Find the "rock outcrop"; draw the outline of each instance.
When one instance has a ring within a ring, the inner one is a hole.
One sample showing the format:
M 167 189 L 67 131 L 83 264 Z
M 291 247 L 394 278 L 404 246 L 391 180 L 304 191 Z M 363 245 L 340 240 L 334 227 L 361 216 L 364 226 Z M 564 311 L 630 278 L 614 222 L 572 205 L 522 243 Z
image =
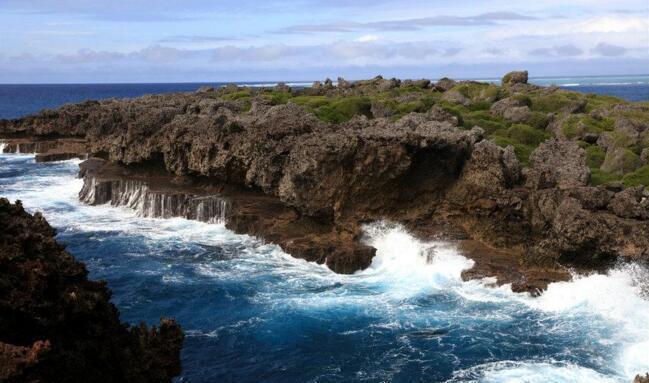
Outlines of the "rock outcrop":
M 620 171 L 641 172 L 640 159 L 648 134 L 636 117 L 648 111 L 550 88 L 541 88 L 527 83 L 527 72 L 514 72 L 504 77 L 502 87 L 470 81 L 407 82 L 379 77 L 364 81 L 334 83 L 329 81 L 308 89 L 256 89 L 229 87 L 207 92 L 150 96 L 129 100 L 110 100 L 69 105 L 18 120 L 0 122 L 0 136 L 36 140 L 50 139 L 82 140 L 87 153 L 107 161 L 91 174 L 100 186 L 121 193 L 118 179 L 149 172 L 185 180 L 182 184 L 222 193 L 226 185 L 237 188 L 238 205 L 233 203 L 224 219 L 232 230 L 258 235 L 277 244 L 295 256 L 329 265 L 334 271 L 350 273 L 369 265 L 374 251 L 361 243 L 360 223 L 383 219 L 401 222 L 420 235 L 475 241 L 508 253 L 516 266 L 549 277 L 564 265 L 592 270 L 604 267 L 615 259 L 649 259 L 649 221 L 646 216 L 645 173 L 612 175 L 605 172 L 609 148 L 603 149 L 599 144 L 609 133 L 611 153 L 621 148 L 639 163 Z M 172 205 L 180 205 L 174 214 L 200 219 L 193 190 L 175 191 Z M 513 281 L 522 289 L 536 289 L 534 278 L 524 277 L 525 281 Z M 117 176 L 104 168 L 118 163 L 129 174 Z M 601 181 L 603 177 L 625 177 L 626 189 L 619 183 Z M 634 121 L 614 123 L 621 117 Z
M 104 282 L 89 281 L 84 264 L 76 261 L 54 238 L 54 231 L 39 213 L 31 215 L 24 211 L 20 203 L 12 204 L 5 199 L 0 199 L 0 310 L 0 379 L 4 382 L 85 382 L 90 380 L 98 382 L 167 382 L 180 373 L 179 353 L 184 338 L 180 327 L 171 319 L 161 319 L 159 327 L 148 328 L 144 324 L 132 327 L 120 322 L 117 309 L 110 302 L 110 293 Z
M 528 71 L 514 71 L 506 74 L 502 79 L 502 84 L 505 86 L 509 86 L 517 84 L 528 84 Z

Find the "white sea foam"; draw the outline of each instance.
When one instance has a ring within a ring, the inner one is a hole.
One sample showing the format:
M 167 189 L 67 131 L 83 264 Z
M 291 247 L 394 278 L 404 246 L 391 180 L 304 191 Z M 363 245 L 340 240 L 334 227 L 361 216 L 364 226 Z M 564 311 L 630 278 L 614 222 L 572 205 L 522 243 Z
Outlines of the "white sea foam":
M 591 369 L 572 364 L 553 362 L 522 361 L 524 362 L 498 362 L 479 365 L 471 368 L 455 372 L 453 378 L 446 383 L 465 382 L 498 383 L 592 383 L 617 383 L 621 381 L 616 378 L 606 376 Z
M 536 312 L 553 324 L 546 331 L 569 335 L 575 330 L 596 326 L 590 321 L 599 317 L 597 324 L 609 327 L 605 337 L 594 331 L 594 344 L 611 345 L 616 350 L 605 363 L 616 375 L 610 376 L 585 367 L 539 360 L 482 365 L 457 372 L 476 381 L 493 382 L 593 382 L 631 381 L 634 375 L 649 370 L 649 302 L 642 297 L 642 284 L 648 280 L 647 272 L 636 266 L 621 267 L 606 274 L 577 277 L 572 281 L 551 284 L 545 294 L 538 298 L 512 293 L 508 287 L 492 288 L 489 280 L 463 282 L 460 274 L 474 263 L 460 254 L 455 248 L 443 242 L 425 242 L 417 240 L 398 224 L 378 223 L 365 226 L 366 242 L 378 250 L 370 267 L 353 275 L 337 275 L 323 266 L 292 258 L 276 246 L 265 244 L 251 237 L 233 234 L 221 224 L 209 224 L 181 219 L 156 219 L 139 217 L 132 209 L 108 206 L 89 206 L 79 203 L 77 195 L 83 183 L 71 174 L 66 176 L 54 175 L 19 178 L 12 187 L 16 194 L 9 193 L 9 198 L 20 198 L 27 208 L 54 212 L 67 206 L 73 208 L 61 214 L 47 214 L 48 219 L 56 226 L 85 231 L 117 231 L 140 235 L 155 241 L 191 242 L 209 245 L 237 243 L 242 247 L 230 269 L 219 268 L 212 262 L 196 263 L 197 275 L 223 279 L 247 279 L 259 273 L 277 275 L 283 287 L 260 288 L 253 300 L 272 306 L 290 306 L 300 310 L 336 309 L 344 307 L 360 308 L 370 315 L 382 318 L 380 322 L 371 325 L 377 329 L 400 329 L 417 328 L 431 319 L 453 321 L 465 315 L 461 312 L 425 311 L 411 302 L 411 298 L 439 293 L 450 293 L 468 302 L 496 303 L 498 308 L 484 313 L 482 320 L 509 321 L 516 311 Z M 168 283 L 182 283 L 175 274 L 161 277 Z M 302 294 L 286 295 L 286 290 L 303 290 Z M 69 160 L 69 166 L 76 168 L 77 160 Z
M 606 274 L 595 274 L 588 276 L 575 276 L 573 281 L 553 283 L 541 297 L 533 298 L 526 294 L 512 293 L 508 286 L 492 288 L 484 281 L 461 282 L 461 272 L 471 266 L 472 262 L 461 255 L 454 249 L 442 243 L 424 243 L 412 237 L 399 225 L 382 225 L 368 226 L 369 243 L 377 248 L 377 255 L 371 267 L 359 275 L 380 274 L 386 284 L 406 295 L 428 290 L 446 288 L 469 300 L 518 304 L 560 320 L 558 326 L 562 326 L 562 321 L 569 321 L 568 326 L 589 326 L 589 318 L 602 317 L 610 328 L 610 339 L 596 339 L 603 344 L 621 344 L 619 355 L 610 355 L 609 363 L 620 375 L 615 377 L 606 376 L 590 369 L 577 366 L 535 362 L 493 365 L 483 370 L 478 382 L 598 382 L 631 381 L 636 374 L 649 370 L 649 301 L 642 297 L 643 283 L 649 283 L 649 272 L 637 265 L 620 266 Z M 555 328 L 556 332 L 570 329 Z M 428 255 L 434 250 L 432 260 Z

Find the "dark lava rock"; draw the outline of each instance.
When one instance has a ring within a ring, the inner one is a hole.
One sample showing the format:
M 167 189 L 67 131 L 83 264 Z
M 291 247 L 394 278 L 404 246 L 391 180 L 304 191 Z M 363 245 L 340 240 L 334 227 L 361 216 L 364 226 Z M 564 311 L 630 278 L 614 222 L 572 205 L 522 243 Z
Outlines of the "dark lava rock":
M 590 178 L 590 170 L 586 163 L 586 153 L 573 141 L 563 141 L 551 139 L 541 144 L 531 155 L 530 160 L 531 165 L 527 173 L 527 186 L 533 189 L 539 189 L 554 188 L 565 189 L 575 187 L 586 186 Z
M 77 261 L 54 240 L 55 232 L 39 213 L 30 216 L 19 203 L 11 204 L 7 199 L 0 199 L 0 381 L 8 382 L 170 382 L 172 377 L 180 373 L 179 353 L 183 342 L 183 332 L 173 320 L 162 319 L 158 328 L 147 328 L 144 324 L 132 327 L 120 322 L 118 310 L 110 302 L 110 293 L 104 282 L 88 280 L 86 267 Z

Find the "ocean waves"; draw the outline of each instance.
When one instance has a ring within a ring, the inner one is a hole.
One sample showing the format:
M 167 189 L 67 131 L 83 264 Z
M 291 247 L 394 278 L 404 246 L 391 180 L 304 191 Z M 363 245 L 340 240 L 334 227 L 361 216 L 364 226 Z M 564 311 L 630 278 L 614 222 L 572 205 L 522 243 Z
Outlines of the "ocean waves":
M 292 381 L 433 382 L 630 382 L 635 374 L 649 371 L 649 303 L 646 299 L 648 272 L 636 265 L 622 265 L 608 273 L 574 277 L 574 281 L 551 284 L 545 293 L 537 298 L 511 292 L 508 286 L 494 287 L 491 280 L 462 281 L 460 274 L 474 264 L 449 243 L 419 241 L 398 225 L 381 221 L 364 227 L 364 240 L 378 250 L 370 268 L 352 275 L 335 274 L 325 267 L 291 257 L 276 246 L 249 236 L 233 234 L 222 223 L 210 224 L 178 218 L 148 218 L 127 207 L 105 205 L 89 206 L 79 202 L 77 195 L 84 182 L 76 177 L 78 160 L 35 165 L 33 156 L 0 155 L 0 195 L 22 200 L 28 210 L 42 210 L 51 224 L 59 229 L 59 238 L 76 257 L 86 262 L 93 278 L 107 279 L 124 320 L 157 322 L 160 316 L 175 316 L 187 331 L 182 381 Z

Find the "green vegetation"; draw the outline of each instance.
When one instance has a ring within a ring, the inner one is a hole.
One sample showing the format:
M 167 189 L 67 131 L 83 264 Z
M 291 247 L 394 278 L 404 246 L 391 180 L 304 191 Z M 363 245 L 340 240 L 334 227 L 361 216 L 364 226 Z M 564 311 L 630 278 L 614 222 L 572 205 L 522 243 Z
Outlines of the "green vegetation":
M 538 145 L 550 137 L 548 133 L 542 130 L 523 124 L 514 124 L 507 128 L 495 131 L 488 137 L 498 145 L 504 147 L 508 145 L 512 145 L 519 160 L 522 164 L 528 165 L 530 155 Z
M 325 105 L 320 106 L 315 112 L 316 116 L 323 121 L 331 123 L 341 123 L 349 120 L 356 115 L 365 115 L 369 117 L 371 116 L 371 98 L 354 96 L 355 97 L 337 98 Z
M 576 115 L 571 115 L 564 123 L 562 129 L 567 138 L 574 138 L 586 133 L 594 133 L 599 134 L 605 131 L 612 131 L 614 128 L 614 121 L 609 118 L 603 118 L 599 119 L 587 114 L 580 114 Z
M 509 122 L 503 118 L 492 114 L 488 111 L 472 111 L 466 113 L 463 115 L 462 126 L 466 129 L 470 129 L 475 126 L 478 126 L 484 129 L 486 134 L 489 135 L 499 130 L 505 130 L 509 126 Z
M 540 94 L 530 95 L 531 101 L 531 110 L 547 113 L 552 112 L 556 112 L 565 107 L 572 105 L 582 97 L 581 95 L 564 91 L 555 91 L 557 92 L 539 95 Z
M 591 179 L 590 181 L 591 185 L 595 186 L 612 182 L 619 181 L 620 177 L 614 174 L 608 173 L 598 168 L 594 168 L 596 169 L 591 169 Z
M 587 156 L 587 160 L 588 166 L 592 169 L 597 169 L 601 166 L 605 159 L 606 154 L 604 150 L 600 147 L 596 145 L 592 145 L 585 148 Z
M 564 121 L 561 130 L 567 138 L 576 140 L 586 152 L 588 166 L 592 169 L 592 185 L 621 180 L 628 185 L 649 185 L 649 171 L 646 164 L 641 167 L 639 156 L 645 148 L 649 148 L 649 128 L 638 135 L 632 131 L 638 127 L 649 126 L 649 102 L 631 104 L 615 97 L 579 93 L 558 89 L 528 89 L 514 94 L 510 87 L 500 87 L 493 84 L 474 82 L 459 82 L 451 89 L 471 101 L 465 105 L 442 98 L 444 92 L 421 86 L 426 82 L 410 82 L 385 90 L 370 85 L 340 91 L 336 89 L 324 90 L 286 91 L 282 89 L 228 88 L 219 91 L 221 99 L 240 102 L 244 110 L 249 110 L 254 98 L 262 97 L 272 105 L 294 103 L 302 106 L 323 121 L 329 123 L 343 123 L 358 115 L 374 118 L 372 114 L 373 104 L 378 115 L 397 120 L 410 113 L 427 113 L 434 105 L 457 117 L 461 129 L 470 129 L 477 125 L 483 129 L 486 137 L 503 147 L 512 145 L 518 158 L 524 165 L 528 165 L 530 153 L 551 136 L 546 129 L 552 118 Z M 517 124 L 489 111 L 495 102 L 507 96 L 517 101 L 517 105 L 529 106 L 531 114 L 524 124 Z M 615 127 L 620 118 L 630 120 L 626 128 Z M 607 159 L 606 146 L 611 150 Z M 593 143 L 599 137 L 599 145 Z
M 649 186 L 649 165 L 646 165 L 634 171 L 625 175 L 622 179 L 624 185 L 628 187 L 642 185 Z

